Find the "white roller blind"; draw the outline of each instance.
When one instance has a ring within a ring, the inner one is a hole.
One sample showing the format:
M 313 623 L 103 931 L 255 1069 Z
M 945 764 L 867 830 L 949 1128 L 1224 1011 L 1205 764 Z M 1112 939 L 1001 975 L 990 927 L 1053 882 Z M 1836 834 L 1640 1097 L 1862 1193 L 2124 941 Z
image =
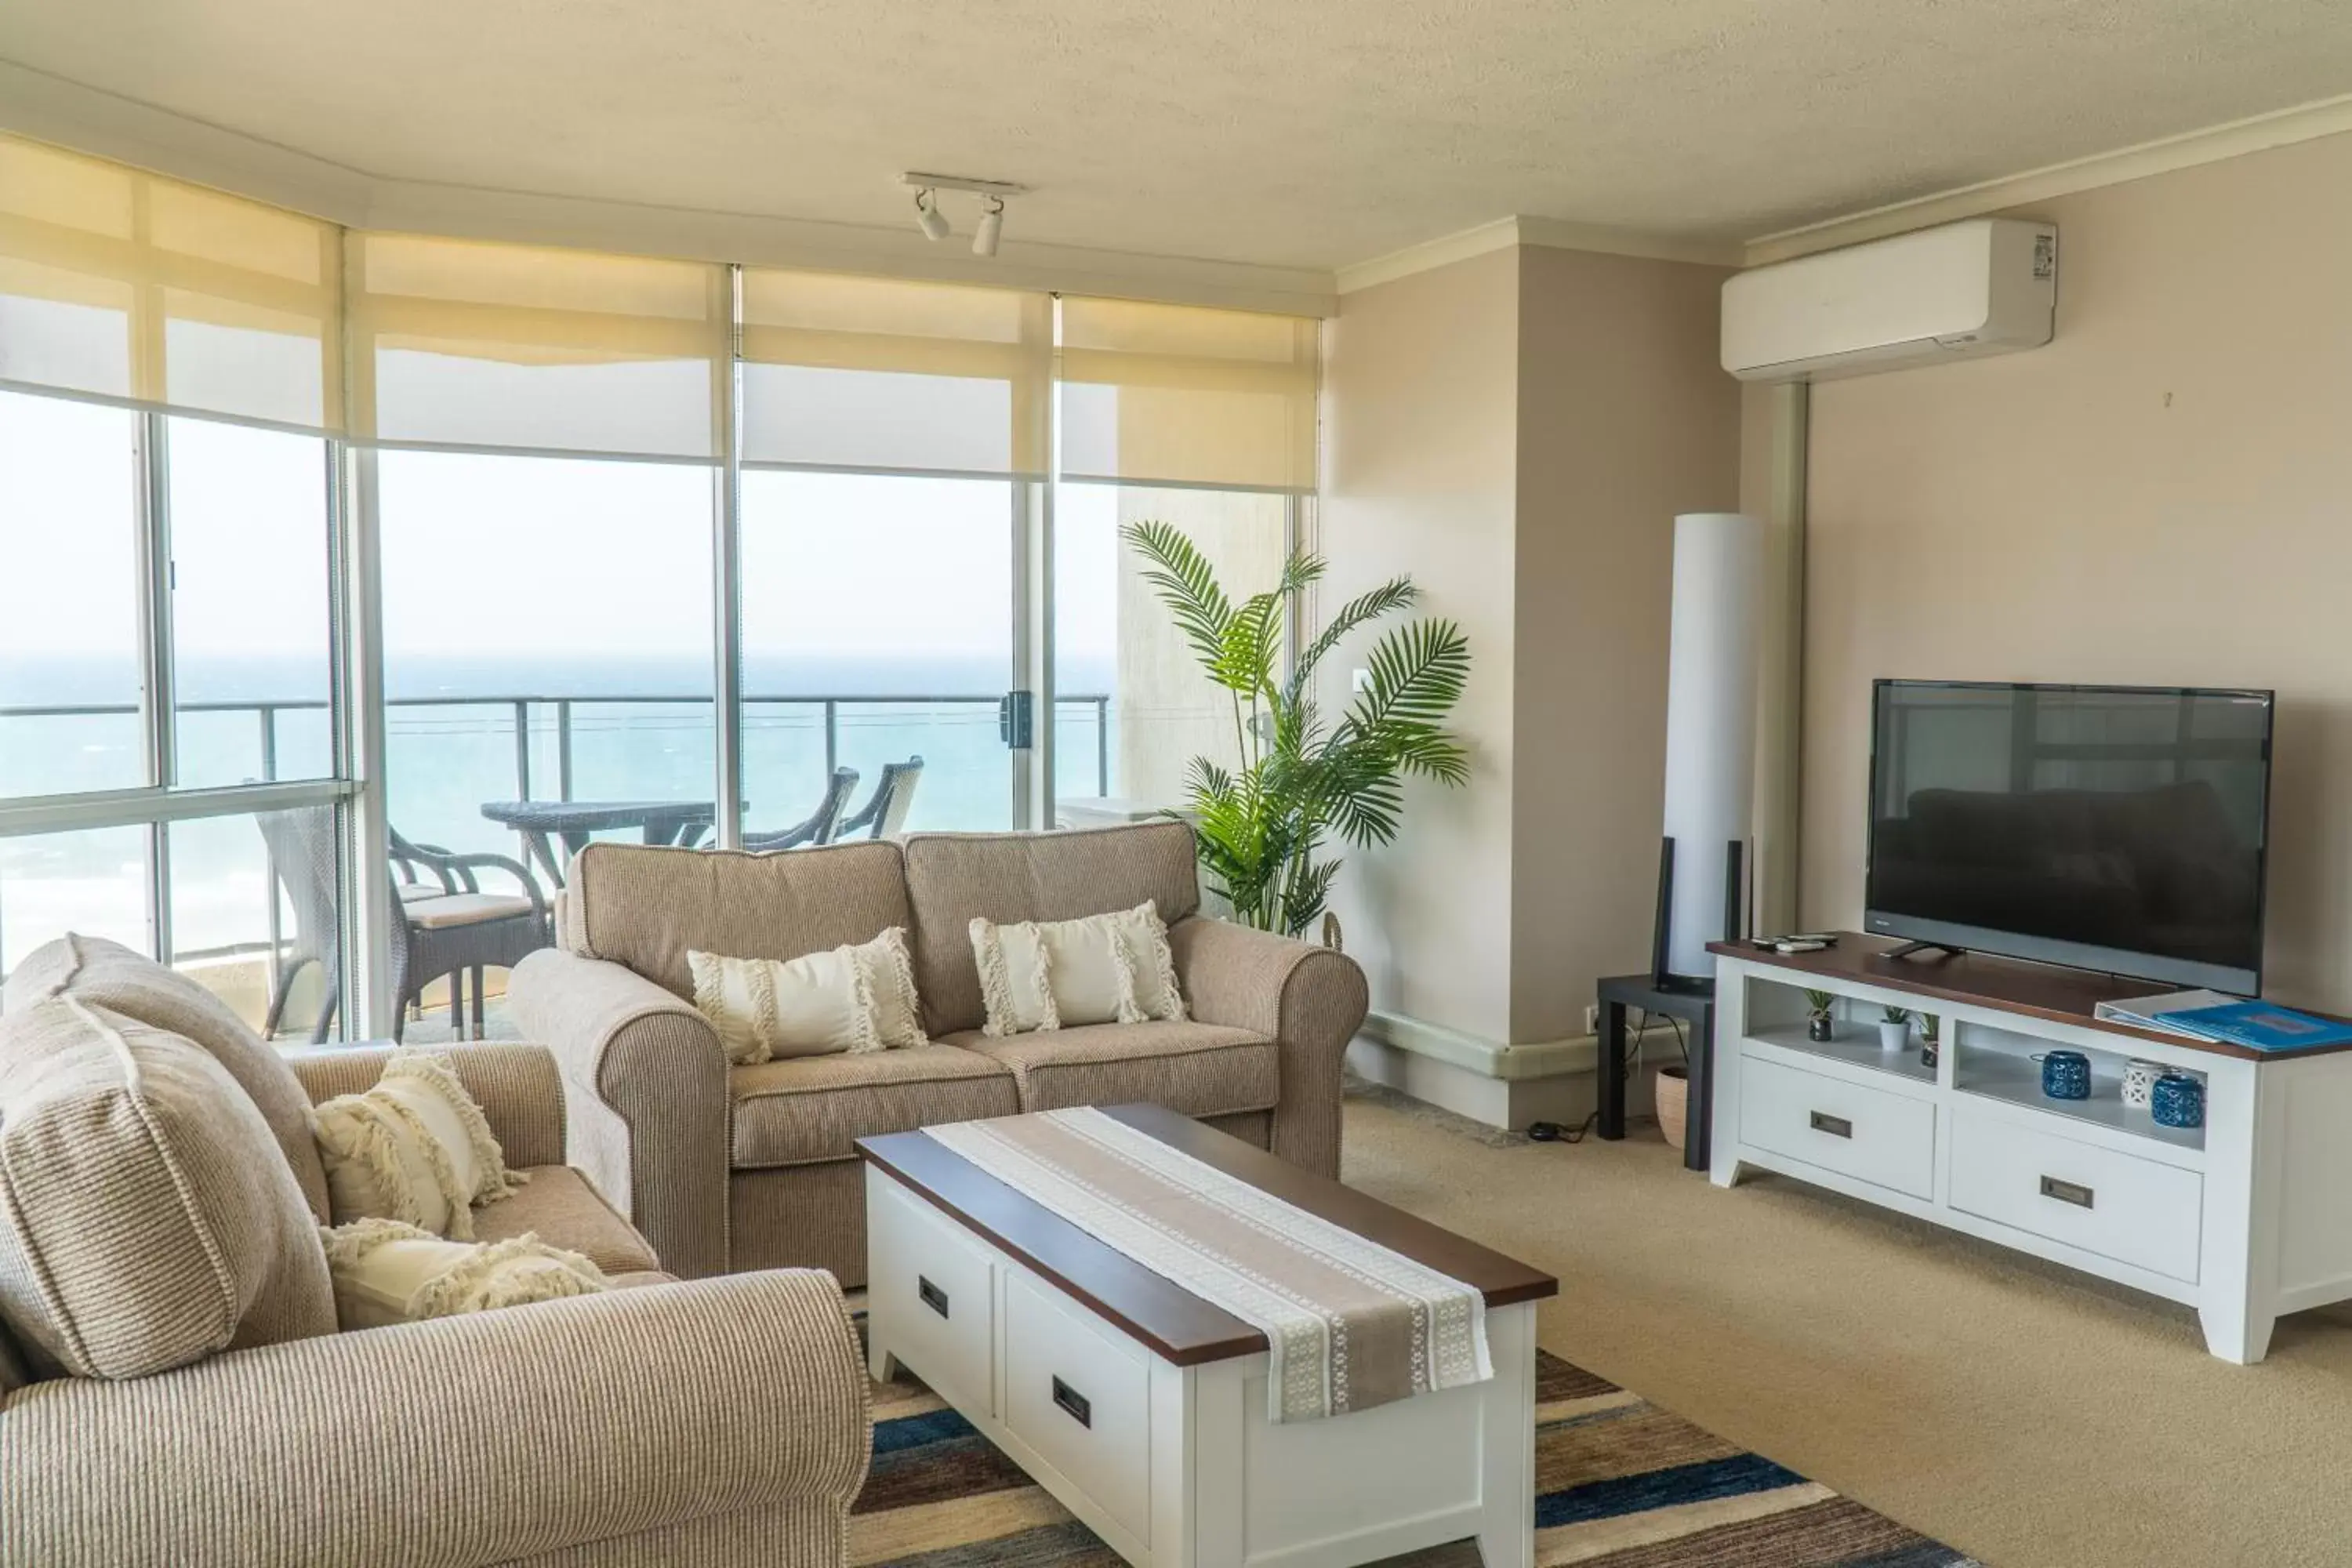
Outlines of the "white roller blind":
M 747 462 L 888 470 L 1039 476 L 1048 468 L 1052 300 L 1045 293 L 747 268 L 743 275 L 743 454 Z
M 730 312 L 726 268 L 709 264 L 412 236 L 352 233 L 347 265 L 352 357 L 352 429 L 356 439 L 717 460 L 720 452 Z
M 23 140 L 0 136 L 0 382 L 326 429 L 341 426 L 339 261 L 335 226 L 266 205 Z
M 1139 484 L 1186 484 L 1306 491 L 1316 486 L 1318 325 L 1313 320 L 1193 307 L 1066 297 L 1063 302 L 1059 358 L 1063 473 L 1066 478 Z

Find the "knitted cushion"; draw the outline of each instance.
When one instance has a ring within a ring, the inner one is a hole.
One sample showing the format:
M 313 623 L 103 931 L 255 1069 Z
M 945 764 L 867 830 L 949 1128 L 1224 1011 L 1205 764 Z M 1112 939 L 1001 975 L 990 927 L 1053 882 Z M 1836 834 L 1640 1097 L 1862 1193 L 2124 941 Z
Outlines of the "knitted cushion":
M 307 1203 L 264 1118 L 218 1060 L 189 1041 L 63 994 L 0 1016 L 0 1315 L 39 1371 L 103 1378 L 138 1377 L 185 1364 L 223 1350 L 332 1333 L 337 1324 L 325 1258 Z
M 261 1112 L 318 1221 L 330 1217 L 325 1176 L 308 1121 L 310 1100 L 285 1060 L 218 997 L 190 978 L 118 942 L 71 933 L 28 953 L 8 978 L 0 1012 L 14 1013 L 63 992 L 155 1029 L 180 1036 L 216 1058 Z

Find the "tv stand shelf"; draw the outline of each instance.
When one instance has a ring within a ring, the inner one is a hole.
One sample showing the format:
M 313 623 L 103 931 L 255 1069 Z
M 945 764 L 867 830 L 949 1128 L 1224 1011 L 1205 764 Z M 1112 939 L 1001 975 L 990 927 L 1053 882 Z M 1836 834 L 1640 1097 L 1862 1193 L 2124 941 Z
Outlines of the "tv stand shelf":
M 1794 956 L 1718 943 L 1711 1178 L 1728 1188 L 1748 1169 L 1770 1170 L 2195 1307 L 2213 1355 L 2242 1363 L 2263 1359 L 2276 1316 L 2352 1298 L 2352 1050 L 2322 1050 L 2281 1057 L 2109 1023 L 2092 1016 L 2097 1002 L 2148 994 L 2151 984 L 1980 956 L 1893 958 L 1882 939 L 1842 932 L 1836 948 Z M 2136 1057 L 2202 1079 L 2206 1088 L 2206 1126 L 2168 1129 L 2120 1099 L 2123 1069 Z M 1921 1064 L 1916 1036 L 1902 1052 L 1883 1051 L 1875 1025 L 1888 1005 L 1936 1016 L 1942 1026 L 1937 1066 Z M 2093 1097 L 2071 1102 L 2043 1097 L 2036 1056 L 2053 1048 L 2079 1049 L 2092 1061 Z M 1808 1037 L 1806 991 L 1835 997 L 1832 1039 Z

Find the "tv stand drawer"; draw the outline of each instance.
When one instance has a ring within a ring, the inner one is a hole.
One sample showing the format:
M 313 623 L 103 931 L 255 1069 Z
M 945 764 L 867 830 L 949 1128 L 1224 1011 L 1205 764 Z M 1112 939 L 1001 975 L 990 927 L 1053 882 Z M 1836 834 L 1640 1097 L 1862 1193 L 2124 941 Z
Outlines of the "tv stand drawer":
M 2200 1276 L 2203 1179 L 2194 1172 L 2084 1142 L 1960 1106 L 1953 1112 L 1950 1207 L 2180 1281 L 2194 1283 Z
M 1932 1101 L 1881 1090 L 1748 1056 L 1741 1063 L 1739 1135 L 1748 1144 L 1925 1200 L 1933 1198 L 1936 1109 Z

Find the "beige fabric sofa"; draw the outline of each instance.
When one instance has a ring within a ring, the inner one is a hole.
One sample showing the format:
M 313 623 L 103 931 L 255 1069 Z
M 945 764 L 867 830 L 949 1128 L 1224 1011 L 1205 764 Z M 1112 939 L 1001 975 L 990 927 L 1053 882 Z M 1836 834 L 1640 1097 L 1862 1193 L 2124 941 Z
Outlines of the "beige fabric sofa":
M 387 1328 L 340 1333 L 316 1221 L 326 1215 L 326 1180 L 306 1117 L 315 1100 L 373 1083 L 384 1052 L 362 1048 L 282 1058 L 195 984 L 113 943 L 72 937 L 30 954 L 0 994 L 0 1566 L 415 1564 L 839 1564 L 868 1455 L 867 1387 L 837 1283 L 819 1271 L 773 1271 L 685 1284 L 658 1270 L 655 1253 L 564 1160 L 564 1101 L 553 1057 L 536 1046 L 461 1045 L 446 1052 L 527 1185 L 475 1213 L 484 1240 L 528 1231 L 590 1256 L 625 1288 L 610 1293 Z
M 571 1156 L 630 1217 L 675 1271 L 690 1276 L 791 1265 L 827 1268 L 850 1286 L 865 1282 L 865 1232 L 857 1137 L 1029 1110 L 1148 1100 L 1210 1121 L 1307 1168 L 1336 1176 L 1339 1156 L 1341 1055 L 1367 1013 L 1366 980 L 1353 961 L 1325 948 L 1202 918 L 1191 828 L 1173 821 L 1064 833 L 940 835 L 764 854 L 673 850 L 594 843 L 576 857 L 559 920 L 558 949 L 532 954 L 512 973 L 508 1004 L 525 1037 L 545 1042 L 561 1066 L 570 1109 Z M 688 950 L 780 960 L 871 938 L 892 925 L 908 927 L 930 1046 L 730 1067 L 691 998 Z M 1151 900 L 1167 922 L 1190 1020 L 1080 1026 L 990 1040 L 968 921 L 1057 920 L 1129 908 Z

